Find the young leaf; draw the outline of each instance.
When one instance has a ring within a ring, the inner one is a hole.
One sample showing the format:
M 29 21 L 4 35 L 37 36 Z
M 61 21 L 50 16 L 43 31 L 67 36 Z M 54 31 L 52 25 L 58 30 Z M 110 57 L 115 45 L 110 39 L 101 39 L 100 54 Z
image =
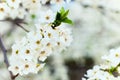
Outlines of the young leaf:
M 65 11 L 62 15 L 61 13 L 61 19 L 62 19 L 66 18 L 69 12 L 69 10 Z
M 70 24 L 73 24 L 72 20 L 71 20 L 67 18 L 66 17 L 63 21 L 62 19 L 62 22 Z
M 56 20 L 60 20 L 61 18 L 61 14 L 58 12 L 57 11 Z
M 56 18 L 52 24 L 52 28 L 54 28 L 58 26 L 63 22 L 64 23 L 73 24 L 72 20 L 68 19 L 68 16 L 67 18 L 69 11 L 70 10 L 66 10 L 62 7 L 60 11 L 61 12 L 57 12 L 56 17 Z
M 66 10 L 62 7 L 60 11 L 60 12 L 62 15 L 65 11 Z

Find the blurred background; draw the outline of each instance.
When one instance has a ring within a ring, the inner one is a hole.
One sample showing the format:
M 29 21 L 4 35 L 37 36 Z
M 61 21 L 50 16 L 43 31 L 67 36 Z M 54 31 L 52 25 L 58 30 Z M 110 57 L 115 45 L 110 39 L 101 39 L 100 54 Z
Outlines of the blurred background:
M 54 54 L 49 57 L 46 61 L 46 65 L 42 71 L 40 71 L 38 75 L 33 75 L 33 74 L 26 76 L 19 76 L 15 79 L 18 80 L 81 80 L 81 79 L 84 75 L 88 69 L 92 68 L 93 65 L 102 63 L 101 58 L 102 55 L 108 54 L 108 51 L 113 48 L 119 47 L 120 45 L 120 0 L 71 0 L 73 1 L 68 4 L 65 5 L 69 8 L 70 12 L 69 16 L 72 21 L 73 19 L 74 25 L 67 25 L 65 26 L 69 26 L 73 29 L 72 30 L 73 41 L 71 45 L 68 49 L 64 51 L 60 54 Z M 10 54 L 11 56 L 11 47 L 15 40 L 18 40 L 22 38 L 26 33 L 25 31 L 18 27 L 10 27 L 12 26 L 16 26 L 8 22 L 4 21 L 0 21 L 0 34 L 2 35 L 5 46 L 7 48 L 8 52 L 8 58 Z M 0 50 L 0 80 L 10 80 L 9 74 L 4 63 L 2 52 Z M 31 29 L 30 27 L 26 27 L 26 28 Z

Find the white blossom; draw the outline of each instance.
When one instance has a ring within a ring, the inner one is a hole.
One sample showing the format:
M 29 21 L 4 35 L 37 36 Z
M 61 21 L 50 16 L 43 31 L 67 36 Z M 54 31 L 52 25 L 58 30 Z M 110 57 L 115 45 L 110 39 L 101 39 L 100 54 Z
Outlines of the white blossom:
M 57 53 L 55 52 L 59 53 L 67 47 L 69 46 L 72 40 L 71 33 L 70 29 L 66 27 L 63 25 L 59 26 L 54 29 L 52 28 L 50 24 L 43 25 L 37 24 L 36 23 L 36 28 L 35 32 L 34 30 L 27 33 L 28 34 L 19 41 L 15 41 L 17 42 L 12 46 L 12 56 L 10 58 L 10 67 L 8 69 L 14 73 L 12 74 L 28 75 L 26 74 L 33 73 L 37 73 L 44 65 L 44 63 L 40 63 L 40 61 L 44 62 L 51 53 Z M 17 62 L 18 59 L 21 62 Z
M 41 10 L 39 22 L 44 23 L 50 23 L 54 22 L 55 18 L 55 12 L 54 14 L 52 10 L 46 10 L 48 11 L 44 11 L 42 12 Z
M 6 3 L 0 3 L 0 20 L 4 20 L 8 15 L 8 13 L 10 10 L 10 9 L 7 5 Z
M 119 80 L 120 79 L 119 75 L 120 71 L 119 67 L 120 69 L 120 64 L 119 66 L 120 62 L 119 56 L 120 48 L 116 48 L 118 49 L 114 49 L 110 50 L 110 54 L 102 57 L 103 60 L 104 58 L 105 62 L 106 63 L 104 63 L 99 66 L 94 66 L 93 69 L 89 69 L 87 72 L 87 74 L 85 74 L 85 77 L 87 77 L 87 79 L 86 78 L 82 78 L 82 80 L 95 80 L 95 79 L 100 80 Z

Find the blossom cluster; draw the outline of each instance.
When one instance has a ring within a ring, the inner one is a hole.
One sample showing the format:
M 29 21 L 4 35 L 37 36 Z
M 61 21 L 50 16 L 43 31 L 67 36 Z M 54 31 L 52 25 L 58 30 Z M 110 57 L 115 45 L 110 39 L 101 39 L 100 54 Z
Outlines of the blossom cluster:
M 9 59 L 9 63 L 10 65 L 7 69 L 13 73 L 13 75 L 26 75 L 32 73 L 36 73 L 44 67 L 45 63 L 46 62 L 44 62 L 51 53 L 59 53 L 67 48 L 70 44 L 72 40 L 71 34 L 71 30 L 63 24 L 61 24 L 62 21 L 68 23 L 72 22 L 67 18 L 67 17 L 69 10 L 65 11 L 64 8 L 62 8 L 60 14 L 58 11 L 56 15 L 55 13 L 57 12 L 53 12 L 51 9 L 47 9 L 45 6 L 43 9 L 43 3 L 44 5 L 48 4 L 51 5 L 58 4 L 56 5 L 60 4 L 60 5 L 70 1 L 71 0 L 65 0 L 67 1 L 61 0 L 0 0 L 0 20 L 3 21 L 12 21 L 15 25 L 22 27 L 25 31 L 29 32 L 23 38 L 18 41 L 15 42 L 12 47 L 12 54 Z M 35 30 L 27 30 L 22 26 L 21 25 L 21 23 L 28 24 L 27 27 L 30 23 L 31 25 L 31 22 L 35 24 Z M 60 20 L 59 20 L 57 15 L 59 15 Z M 59 25 L 58 23 L 59 21 Z
M 16 42 L 12 47 L 12 54 L 10 58 L 10 65 L 9 70 L 13 72 L 14 75 L 18 74 L 23 75 L 30 73 L 36 73 L 44 66 L 44 62 L 47 57 L 48 56 L 52 53 L 59 53 L 67 47 L 69 46 L 72 40 L 71 33 L 70 29 L 66 27 L 63 25 L 59 26 L 54 29 L 52 28 L 50 24 L 43 25 L 37 24 L 36 25 L 36 30 L 34 31 L 30 31 L 25 37 L 24 36 L 22 40 L 18 41 L 16 41 Z
M 48 2 L 50 5 L 59 4 L 65 4 L 63 3 L 71 1 L 69 0 L 65 0 L 67 1 L 61 0 L 0 0 L 0 20 L 12 20 L 16 25 L 21 27 L 22 26 L 18 23 L 24 23 L 31 24 L 30 21 L 35 20 L 32 22 L 36 21 L 35 24 L 36 29 L 35 30 L 31 30 L 26 34 L 28 35 L 24 36 L 21 40 L 15 42 L 12 47 L 12 54 L 10 57 L 10 65 L 8 69 L 15 75 L 19 74 L 20 75 L 25 75 L 31 73 L 37 73 L 45 64 L 44 62 L 48 56 L 52 53 L 59 53 L 63 50 L 70 45 L 71 41 L 72 41 L 71 32 L 69 28 L 65 27 L 65 25 L 60 25 L 61 23 L 53 28 L 52 26 L 54 21 L 55 21 L 56 17 L 55 13 L 50 9 L 43 8 L 43 3 L 45 6 Z M 65 16 L 62 16 L 62 18 L 68 18 L 66 17 L 68 13 L 67 11 L 67 14 L 63 12 L 63 14 L 66 14 Z M 67 20 L 69 19 L 65 19 Z M 59 21 L 58 19 L 57 21 Z
M 2 20 L 8 18 L 13 19 L 17 18 L 24 19 L 25 14 L 29 11 L 30 12 L 32 11 L 30 10 L 34 10 L 36 7 L 39 7 L 39 5 L 36 5 L 39 3 L 37 1 L 39 0 L 29 0 L 31 1 L 25 0 L 2 0 L 0 4 L 0 20 Z M 32 6 L 33 5 L 35 5 L 35 7 L 33 7 L 34 9 L 32 9 Z
M 108 55 L 103 56 L 102 59 L 105 61 L 104 64 L 94 66 L 93 69 L 88 70 L 87 73 L 86 75 L 85 73 L 85 77 L 87 77 L 82 79 L 83 80 L 120 80 L 120 75 L 119 77 L 120 73 L 120 48 L 116 48 L 118 49 L 114 49 L 110 50 L 110 54 Z

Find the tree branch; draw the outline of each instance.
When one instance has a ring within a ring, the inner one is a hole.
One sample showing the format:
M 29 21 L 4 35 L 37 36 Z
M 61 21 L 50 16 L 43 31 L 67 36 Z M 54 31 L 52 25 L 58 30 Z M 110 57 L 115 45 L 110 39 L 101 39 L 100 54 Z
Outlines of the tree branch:
M 17 26 L 21 28 L 27 32 L 30 32 L 26 29 L 21 25 L 17 23 L 16 24 Z
M 29 32 L 28 30 L 21 25 L 19 24 L 29 24 L 26 22 L 23 21 L 25 20 L 17 18 L 13 20 L 9 18 L 8 18 L 4 20 L 0 20 L 2 22 L 6 21 L 10 22 L 14 25 L 16 25 L 24 30 L 24 31 Z
M 2 41 L 1 36 L 0 37 L 0 47 L 3 53 L 4 59 L 5 65 L 6 63 L 7 69 L 9 66 L 9 62 L 7 56 L 7 51 Z M 11 78 L 11 80 L 15 80 L 15 78 L 19 75 L 17 74 L 18 75 L 13 75 L 11 71 L 9 71 Z

